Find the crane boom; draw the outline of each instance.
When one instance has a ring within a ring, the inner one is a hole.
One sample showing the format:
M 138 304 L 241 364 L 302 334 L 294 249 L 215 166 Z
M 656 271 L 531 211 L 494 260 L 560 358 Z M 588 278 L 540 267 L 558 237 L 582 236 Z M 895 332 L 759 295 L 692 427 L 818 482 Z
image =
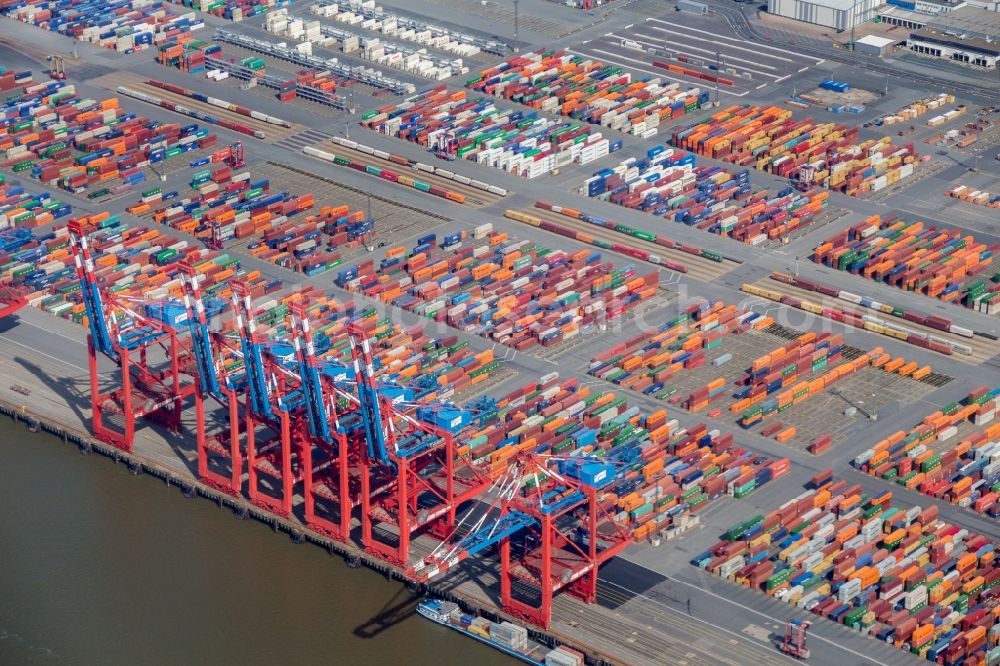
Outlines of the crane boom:
M 253 316 L 252 301 L 249 287 L 244 281 L 235 280 L 231 281 L 233 307 L 242 347 L 251 410 L 259 416 L 273 420 L 274 414 L 269 396 L 267 381 L 259 336 Z
M 364 422 L 369 457 L 382 463 L 388 467 L 393 468 L 395 464 L 390 460 L 386 437 L 386 432 L 393 438 L 394 434 L 391 419 L 386 419 L 380 401 L 380 396 L 376 389 L 374 378 L 374 363 L 367 334 L 361 327 L 352 322 L 348 327 L 348 331 L 361 411 Z
M 197 367 L 197 377 L 201 391 L 222 401 L 217 369 L 213 353 L 205 307 L 200 288 L 198 275 L 191 263 L 186 261 L 180 264 L 184 293 L 184 300 L 192 341 L 192 345 Z
M 305 309 L 300 303 L 292 307 L 292 329 L 293 343 L 299 368 L 310 432 L 314 436 L 327 443 L 332 441 L 328 416 L 326 412 L 323 387 L 317 364 L 311 328 Z
M 112 336 L 101 292 L 96 276 L 88 240 L 80 220 L 69 220 L 68 227 L 71 247 L 78 278 L 80 283 L 91 336 L 95 349 L 117 362 L 119 358 Z

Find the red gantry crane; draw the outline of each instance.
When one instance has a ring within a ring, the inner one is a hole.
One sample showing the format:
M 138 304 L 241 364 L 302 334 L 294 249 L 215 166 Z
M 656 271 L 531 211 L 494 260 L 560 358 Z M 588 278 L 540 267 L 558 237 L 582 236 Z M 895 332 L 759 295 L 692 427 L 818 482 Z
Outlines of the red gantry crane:
M 11 283 L 4 281 L 0 281 L 0 319 L 13 315 L 27 304 L 26 293 L 26 289 L 17 286 Z
M 425 581 L 436 577 L 462 561 L 495 545 L 499 545 L 501 600 L 504 610 L 535 625 L 546 627 L 551 623 L 553 596 L 563 589 L 588 603 L 596 603 L 598 573 L 600 566 L 625 549 L 632 541 L 631 535 L 615 523 L 599 504 L 596 492 L 614 477 L 614 463 L 583 457 L 572 458 L 538 455 L 530 451 L 521 451 L 511 458 L 506 472 L 491 486 L 489 491 L 469 513 L 478 512 L 480 517 L 467 528 L 456 530 L 457 539 L 444 543 L 408 573 L 417 580 Z
M 247 384 L 246 401 L 244 407 L 247 469 L 249 478 L 248 495 L 252 503 L 284 517 L 291 515 L 294 485 L 298 471 L 293 465 L 299 443 L 300 428 L 293 428 L 294 417 L 302 407 L 303 396 L 300 378 L 285 366 L 293 357 L 293 349 L 286 343 L 267 339 L 257 332 L 250 288 L 243 280 L 232 280 L 230 284 L 237 331 L 240 338 Z
M 360 410 L 364 422 L 367 446 L 361 453 L 361 502 L 362 544 L 366 551 L 402 568 L 408 565 L 411 540 L 418 531 L 433 532 L 441 537 L 453 531 L 457 507 L 481 494 L 489 485 L 489 478 L 466 457 L 457 453 L 456 437 L 472 420 L 471 412 L 453 405 L 421 401 L 413 402 L 412 388 L 388 384 L 376 385 L 374 360 L 371 351 L 369 333 L 355 321 L 348 325 Z
M 348 368 L 328 362 L 321 366 L 317 359 L 309 318 L 305 306 L 296 303 L 291 309 L 291 327 L 295 351 L 305 393 L 304 409 L 307 415 L 308 435 L 303 437 L 302 470 L 305 521 L 308 526 L 338 541 L 347 541 L 350 535 L 352 514 L 358 493 L 357 484 L 352 484 L 352 454 L 357 448 L 357 439 L 361 429 L 361 418 L 356 411 L 350 411 L 358 399 L 336 388 L 336 384 L 349 381 Z M 338 394 L 345 398 L 338 407 Z M 360 462 L 355 455 L 353 459 L 355 468 Z M 356 443 L 349 449 L 349 437 Z
M 81 220 L 70 220 L 68 226 L 71 246 L 89 326 L 88 349 L 93 430 L 98 439 L 125 451 L 132 451 L 137 421 L 144 418 L 157 422 L 173 432 L 180 431 L 184 401 L 195 392 L 195 383 L 191 379 L 191 355 L 181 344 L 176 326 L 183 320 L 183 307 L 171 303 L 145 304 L 112 298 L 102 294 L 95 271 L 88 238 Z M 108 357 L 117 367 L 117 385 L 110 389 L 103 388 L 98 366 L 99 356 Z
M 184 303 L 191 333 L 191 344 L 197 368 L 195 400 L 196 410 L 196 434 L 199 476 L 204 483 L 233 496 L 240 494 L 242 483 L 242 456 L 240 447 L 243 421 L 239 409 L 240 398 L 245 395 L 248 382 L 245 373 L 224 374 L 221 365 L 221 352 L 227 352 L 232 356 L 239 356 L 240 352 L 231 347 L 224 336 L 212 334 L 209 325 L 209 312 L 202 295 L 199 275 L 190 262 L 184 261 L 179 264 L 184 294 Z M 210 399 L 225 409 L 228 415 L 229 428 L 215 437 L 208 437 L 206 431 L 206 403 Z
M 544 628 L 551 623 L 553 596 L 563 590 L 594 604 L 599 567 L 626 548 L 632 536 L 617 525 L 598 503 L 598 492 L 642 456 L 637 444 L 607 458 L 536 454 L 533 439 L 510 443 L 500 469 L 493 460 L 475 460 L 456 443 L 498 416 L 496 402 L 486 397 L 465 407 L 441 401 L 421 382 L 405 385 L 381 371 L 372 347 L 380 329 L 369 317 L 349 318 L 345 326 L 351 350 L 351 365 L 323 356 L 313 332 L 306 307 L 301 302 L 290 307 L 290 341 L 265 336 L 257 330 L 250 287 L 239 278 L 230 281 L 237 346 L 209 327 L 211 310 L 202 296 L 198 274 L 190 264 L 181 264 L 184 303 L 147 304 L 144 314 L 126 300 L 105 297 L 98 284 L 85 231 L 80 222 L 70 221 L 70 237 L 90 327 L 89 344 L 95 435 L 122 448 L 131 449 L 136 419 L 153 416 L 177 430 L 184 401 L 194 395 L 197 416 L 199 475 L 208 483 L 237 496 L 242 490 L 245 458 L 249 501 L 285 518 L 292 514 L 296 483 L 301 480 L 306 526 L 346 543 L 358 520 L 362 548 L 376 558 L 404 569 L 413 581 L 429 581 L 466 559 L 491 551 L 499 554 L 501 602 L 507 612 Z M 228 412 L 229 432 L 214 440 L 205 433 L 205 406 L 212 399 Z M 105 355 L 118 365 L 121 386 L 101 393 L 96 355 Z M 438 547 L 422 560 L 411 562 L 411 540 L 423 533 L 439 541 Z M 112 410 L 124 415 L 124 433 L 113 432 L 104 421 Z M 165 371 L 150 369 L 148 351 L 162 348 Z M 190 349 L 180 346 L 178 329 L 186 319 Z M 240 369 L 224 370 L 223 359 L 243 359 Z M 798 644 L 804 649 L 804 627 Z

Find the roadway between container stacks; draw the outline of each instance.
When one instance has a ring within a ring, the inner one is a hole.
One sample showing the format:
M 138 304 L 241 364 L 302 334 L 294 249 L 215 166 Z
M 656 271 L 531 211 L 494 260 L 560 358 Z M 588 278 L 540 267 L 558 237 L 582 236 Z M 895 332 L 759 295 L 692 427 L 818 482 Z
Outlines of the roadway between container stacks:
M 413 169 L 410 165 L 383 159 L 379 157 L 332 142 L 316 144 L 315 148 L 343 157 L 366 166 L 370 165 L 389 170 L 399 176 L 403 176 L 461 194 L 465 197 L 464 205 L 477 208 L 485 207 L 494 204 L 502 197 L 467 184 L 463 184 L 451 179 L 426 171 Z M 461 167 L 463 161 L 446 162 L 439 160 L 428 152 L 426 164 L 436 167 L 441 167 L 462 175 L 457 169 Z
M 681 276 L 681 282 L 686 276 L 705 282 L 712 282 L 736 268 L 738 264 L 728 260 L 717 262 L 678 250 L 671 249 L 596 225 L 584 222 L 574 218 L 553 213 L 542 209 L 523 209 L 519 212 L 574 231 L 578 231 L 604 241 L 646 251 L 677 262 L 687 267 L 688 271 Z M 670 272 L 665 267 L 663 271 Z
M 738 639 L 725 635 L 727 630 L 697 619 L 656 601 L 653 597 L 634 593 L 610 581 L 598 580 L 598 604 L 621 609 L 628 613 L 635 613 L 644 619 L 653 619 L 655 623 L 648 629 L 648 635 L 630 635 L 627 626 L 615 626 L 610 623 L 593 622 L 602 629 L 599 634 L 610 642 L 617 640 L 626 644 L 633 650 L 647 656 L 651 664 L 723 664 L 733 666 L 752 664 L 780 665 L 793 663 L 774 651 L 752 642 L 747 636 L 739 635 Z M 662 636 L 669 631 L 669 637 Z
M 274 143 L 304 130 L 302 126 L 291 123 L 291 127 L 284 127 L 239 114 L 217 106 L 203 102 L 147 84 L 149 78 L 130 72 L 120 71 L 87 81 L 88 84 L 103 88 L 117 95 L 118 85 L 212 116 L 235 123 L 245 125 L 256 131 L 264 131 L 266 143 Z M 181 121 L 181 125 L 199 121 L 182 114 L 177 114 L 187 121 Z M 128 102 L 140 103 L 140 99 L 126 98 Z M 217 126 L 208 124 L 208 129 L 213 130 Z M 242 135 L 247 138 L 253 138 L 246 135 Z
M 968 364 L 980 365 L 1000 353 L 1000 342 L 978 336 L 967 338 L 929 327 L 897 317 L 837 298 L 833 298 L 768 278 L 763 278 L 752 285 L 832 308 L 841 309 L 849 309 L 882 319 L 886 322 L 903 326 L 914 331 L 931 335 L 970 347 L 973 354 L 952 353 L 951 358 Z M 895 289 L 893 288 L 873 281 L 873 285 L 880 286 L 885 289 Z

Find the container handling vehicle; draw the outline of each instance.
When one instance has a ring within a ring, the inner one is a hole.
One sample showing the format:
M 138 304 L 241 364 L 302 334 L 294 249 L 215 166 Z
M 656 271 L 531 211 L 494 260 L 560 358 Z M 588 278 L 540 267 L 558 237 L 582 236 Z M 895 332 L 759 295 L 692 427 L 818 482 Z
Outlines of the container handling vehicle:
M 781 648 L 781 652 L 798 659 L 808 659 L 810 655 L 810 651 L 806 644 L 807 631 L 811 626 L 812 622 L 794 619 L 790 619 L 786 625 L 785 632 Z
M 49 70 L 48 72 L 51 79 L 57 81 L 62 81 L 66 80 L 66 75 L 64 59 L 62 55 L 50 55 L 46 58 L 49 63 Z

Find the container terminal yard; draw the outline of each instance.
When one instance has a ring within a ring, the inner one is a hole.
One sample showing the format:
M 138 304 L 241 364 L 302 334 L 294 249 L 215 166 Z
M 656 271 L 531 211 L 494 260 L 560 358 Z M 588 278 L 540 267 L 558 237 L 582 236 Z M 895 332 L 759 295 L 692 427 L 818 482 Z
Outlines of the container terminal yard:
M 0 361 L 0 412 L 231 511 L 390 577 L 426 599 L 419 613 L 525 662 L 544 664 L 956 664 L 1000 664 L 1000 566 L 995 555 L 1000 507 L 999 225 L 1000 87 L 993 76 L 904 54 L 876 59 L 818 43 L 759 42 L 759 21 L 742 5 L 712 0 L 705 15 L 623 0 L 586 10 L 553 3 L 290 3 L 278 9 L 242 2 L 112 3 L 90 17 L 84 4 L 0 1 Z

